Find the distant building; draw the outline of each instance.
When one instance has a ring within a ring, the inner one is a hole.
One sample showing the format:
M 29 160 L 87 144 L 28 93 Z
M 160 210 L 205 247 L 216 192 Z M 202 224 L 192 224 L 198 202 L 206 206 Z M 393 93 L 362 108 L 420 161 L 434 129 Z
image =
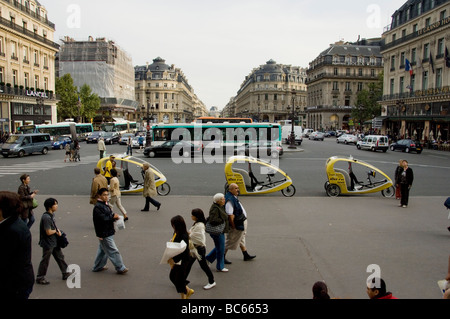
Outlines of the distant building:
M 382 103 L 382 117 L 380 117 L 380 125 L 384 133 L 389 134 L 396 138 L 409 137 L 414 137 L 423 141 L 437 140 L 446 141 L 450 140 L 450 60 L 448 43 L 450 39 L 450 0 L 424 1 L 420 0 L 410 0 L 392 14 L 392 23 L 386 28 L 382 36 L 383 40 L 381 52 L 385 61 L 384 72 L 384 92 Z
M 379 73 L 383 71 L 383 61 L 380 52 L 380 39 L 374 39 L 368 40 L 364 39 L 355 43 L 340 41 L 330 45 L 327 49 L 322 52 L 311 62 L 307 71 L 308 105 L 306 112 L 308 127 L 315 129 L 352 129 L 364 123 L 353 123 L 351 113 L 356 104 L 358 92 L 366 88 L 369 83 L 377 81 Z
M 303 126 L 306 104 L 306 69 L 296 66 L 278 64 L 272 59 L 264 64 L 252 70 L 250 74 L 246 76 L 236 95 L 224 109 L 223 114 L 236 117 L 251 117 L 254 121 L 273 122 L 290 119 L 292 114 L 292 104 L 296 110 L 294 118 L 297 123 Z
M 219 117 L 221 116 L 221 112 L 218 108 L 217 106 L 212 106 L 209 111 L 209 116 L 214 117 Z
M 137 117 L 142 121 L 146 122 L 148 113 L 151 122 L 178 123 L 192 122 L 196 117 L 205 116 L 208 114 L 206 107 L 194 92 L 186 77 L 181 70 L 173 65 L 166 64 L 164 59 L 158 57 L 154 59 L 152 64 L 141 66 L 135 66 L 135 98 L 139 105 Z
M 32 0 L 28 1 L 0 1 L 0 131 L 7 132 L 15 132 L 20 125 L 51 123 L 56 121 L 57 112 L 55 94 L 55 55 L 59 49 L 59 45 L 53 41 L 55 25 L 48 20 L 47 11 L 38 1 Z
M 138 104 L 135 100 L 134 83 L 134 70 L 131 57 L 123 50 L 112 41 L 108 41 L 104 38 L 98 38 L 94 40 L 91 36 L 87 41 L 76 41 L 70 37 L 65 37 L 61 46 L 58 58 L 58 65 L 59 78 L 65 74 L 71 74 L 75 85 L 79 88 L 85 84 L 89 85 L 93 93 L 95 93 L 101 98 L 101 107 L 98 115 L 94 119 L 94 123 L 98 123 L 124 119 L 129 120 L 133 120 Z

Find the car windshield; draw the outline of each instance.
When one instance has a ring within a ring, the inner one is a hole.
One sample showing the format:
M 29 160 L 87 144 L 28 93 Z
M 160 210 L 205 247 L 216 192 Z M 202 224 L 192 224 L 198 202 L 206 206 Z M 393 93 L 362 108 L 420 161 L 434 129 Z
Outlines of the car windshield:
M 7 140 L 6 143 L 12 144 L 17 143 L 15 144 L 19 144 L 19 142 L 20 136 L 15 135 L 11 135 Z

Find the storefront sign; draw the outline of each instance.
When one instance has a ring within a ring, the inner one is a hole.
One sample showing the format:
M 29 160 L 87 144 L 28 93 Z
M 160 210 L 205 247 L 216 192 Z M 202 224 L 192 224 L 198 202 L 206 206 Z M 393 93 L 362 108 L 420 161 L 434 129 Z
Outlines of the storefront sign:
M 45 98 L 49 99 L 47 98 L 49 98 L 45 92 L 38 92 L 34 91 L 26 90 L 26 95 L 29 96 Z
M 417 97 L 424 96 L 428 96 L 442 94 L 450 93 L 450 86 L 444 86 L 446 87 L 438 88 L 432 88 L 424 90 L 418 90 L 414 92 L 415 96 Z
M 448 17 L 430 25 L 422 29 L 417 31 L 419 36 L 422 35 L 423 35 L 436 29 L 446 25 L 450 23 L 450 17 Z

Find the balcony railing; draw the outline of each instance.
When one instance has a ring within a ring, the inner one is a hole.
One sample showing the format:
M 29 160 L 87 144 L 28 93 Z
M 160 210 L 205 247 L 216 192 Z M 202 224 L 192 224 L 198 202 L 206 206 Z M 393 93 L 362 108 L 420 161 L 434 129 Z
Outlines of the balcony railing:
M 2 17 L 0 17 L 0 24 L 9 28 L 24 35 L 34 39 L 42 43 L 50 46 L 58 50 L 60 46 L 56 43 L 46 38 L 28 30 L 21 26 L 20 26 L 13 22 Z
M 38 97 L 46 99 L 53 100 L 57 97 L 56 96 L 53 91 L 46 90 L 46 91 L 41 90 L 37 91 L 33 89 L 28 89 L 20 87 L 13 87 L 8 85 L 0 84 L 0 94 L 4 94 L 11 95 L 27 97 L 32 98 L 38 98 Z
M 9 3 L 9 4 L 14 6 L 29 16 L 47 25 L 53 29 L 55 30 L 55 24 L 50 21 L 46 18 L 39 15 L 35 12 L 31 11 L 32 10 L 28 7 L 23 5 L 19 2 L 15 0 L 2 0 L 5 2 Z
M 382 100 L 384 101 L 399 100 L 403 99 L 414 98 L 430 96 L 435 96 L 446 95 L 450 94 L 450 86 L 443 86 L 445 87 L 437 88 L 432 88 L 420 90 L 406 92 L 387 95 L 383 95 Z

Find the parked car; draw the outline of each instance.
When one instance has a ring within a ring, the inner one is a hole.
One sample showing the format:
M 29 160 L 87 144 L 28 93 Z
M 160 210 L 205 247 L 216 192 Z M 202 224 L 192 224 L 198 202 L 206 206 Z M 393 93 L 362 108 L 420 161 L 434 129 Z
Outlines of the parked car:
M 243 155 L 257 157 L 257 158 L 262 157 L 269 157 L 276 158 L 283 155 L 283 149 L 281 146 L 271 142 L 272 141 L 257 141 L 237 147 L 235 151 L 236 155 Z
M 332 131 L 326 131 L 325 133 L 325 137 L 327 137 L 336 136 L 336 132 L 331 130 Z
M 306 129 L 304 130 L 303 131 L 303 136 L 305 137 L 309 137 L 309 133 L 310 135 L 313 131 L 313 129 Z
M 355 135 L 349 134 L 343 134 L 336 138 L 336 142 L 339 143 L 343 143 L 347 144 L 352 143 L 356 145 L 358 141 L 357 137 Z
M 336 130 L 336 137 L 339 137 L 344 134 L 347 134 L 347 131 L 343 130 Z
M 197 154 L 201 155 L 201 150 L 202 150 L 201 146 L 197 146 L 189 142 L 177 140 L 169 140 L 160 145 L 156 146 L 150 146 L 145 148 L 143 153 L 145 157 L 167 156 L 178 155 L 176 156 L 185 157 L 193 156 Z M 176 146 L 178 150 L 177 154 L 172 154 L 173 148 Z
M 109 144 L 111 145 L 114 143 L 119 143 L 120 137 L 118 133 L 116 132 L 105 132 L 100 136 L 104 138 L 104 140 L 105 144 Z
M 323 132 L 315 131 L 311 133 L 310 133 L 308 137 L 309 140 L 319 140 L 323 141 L 325 136 L 325 134 Z
M 132 148 L 140 148 L 139 140 L 142 139 L 143 139 L 143 147 L 147 146 L 146 145 L 146 137 L 144 136 L 136 136 L 132 138 Z
M 136 136 L 135 135 L 134 133 L 124 133 L 121 137 L 119 143 L 119 144 L 124 145 L 126 145 L 128 141 L 129 136 L 131 139 Z
M 32 133 L 30 134 L 11 134 L 1 148 L 1 154 L 5 157 L 12 155 L 17 155 L 18 157 L 22 157 L 26 154 L 30 154 L 36 152 L 40 152 L 45 155 L 49 152 L 47 151 L 52 148 L 52 144 L 50 134 Z
M 411 152 L 415 152 L 418 154 L 422 153 L 423 147 L 419 141 L 415 141 L 412 139 L 401 139 L 403 140 L 399 140 L 396 142 L 391 144 L 390 146 L 390 150 L 392 151 L 399 150 L 403 151 L 407 153 Z
M 358 141 L 356 145 L 357 149 L 369 150 L 374 151 L 381 150 L 384 152 L 386 152 L 389 146 L 388 138 L 387 136 L 377 135 L 368 135 L 363 138 L 363 139 Z
M 86 142 L 87 143 L 97 143 L 99 139 L 105 132 L 101 131 L 94 131 L 87 137 Z
M 53 141 L 52 146 L 53 149 L 64 149 L 66 145 L 66 144 L 70 144 L 72 141 L 71 137 L 65 136 L 60 136 L 55 140 Z

